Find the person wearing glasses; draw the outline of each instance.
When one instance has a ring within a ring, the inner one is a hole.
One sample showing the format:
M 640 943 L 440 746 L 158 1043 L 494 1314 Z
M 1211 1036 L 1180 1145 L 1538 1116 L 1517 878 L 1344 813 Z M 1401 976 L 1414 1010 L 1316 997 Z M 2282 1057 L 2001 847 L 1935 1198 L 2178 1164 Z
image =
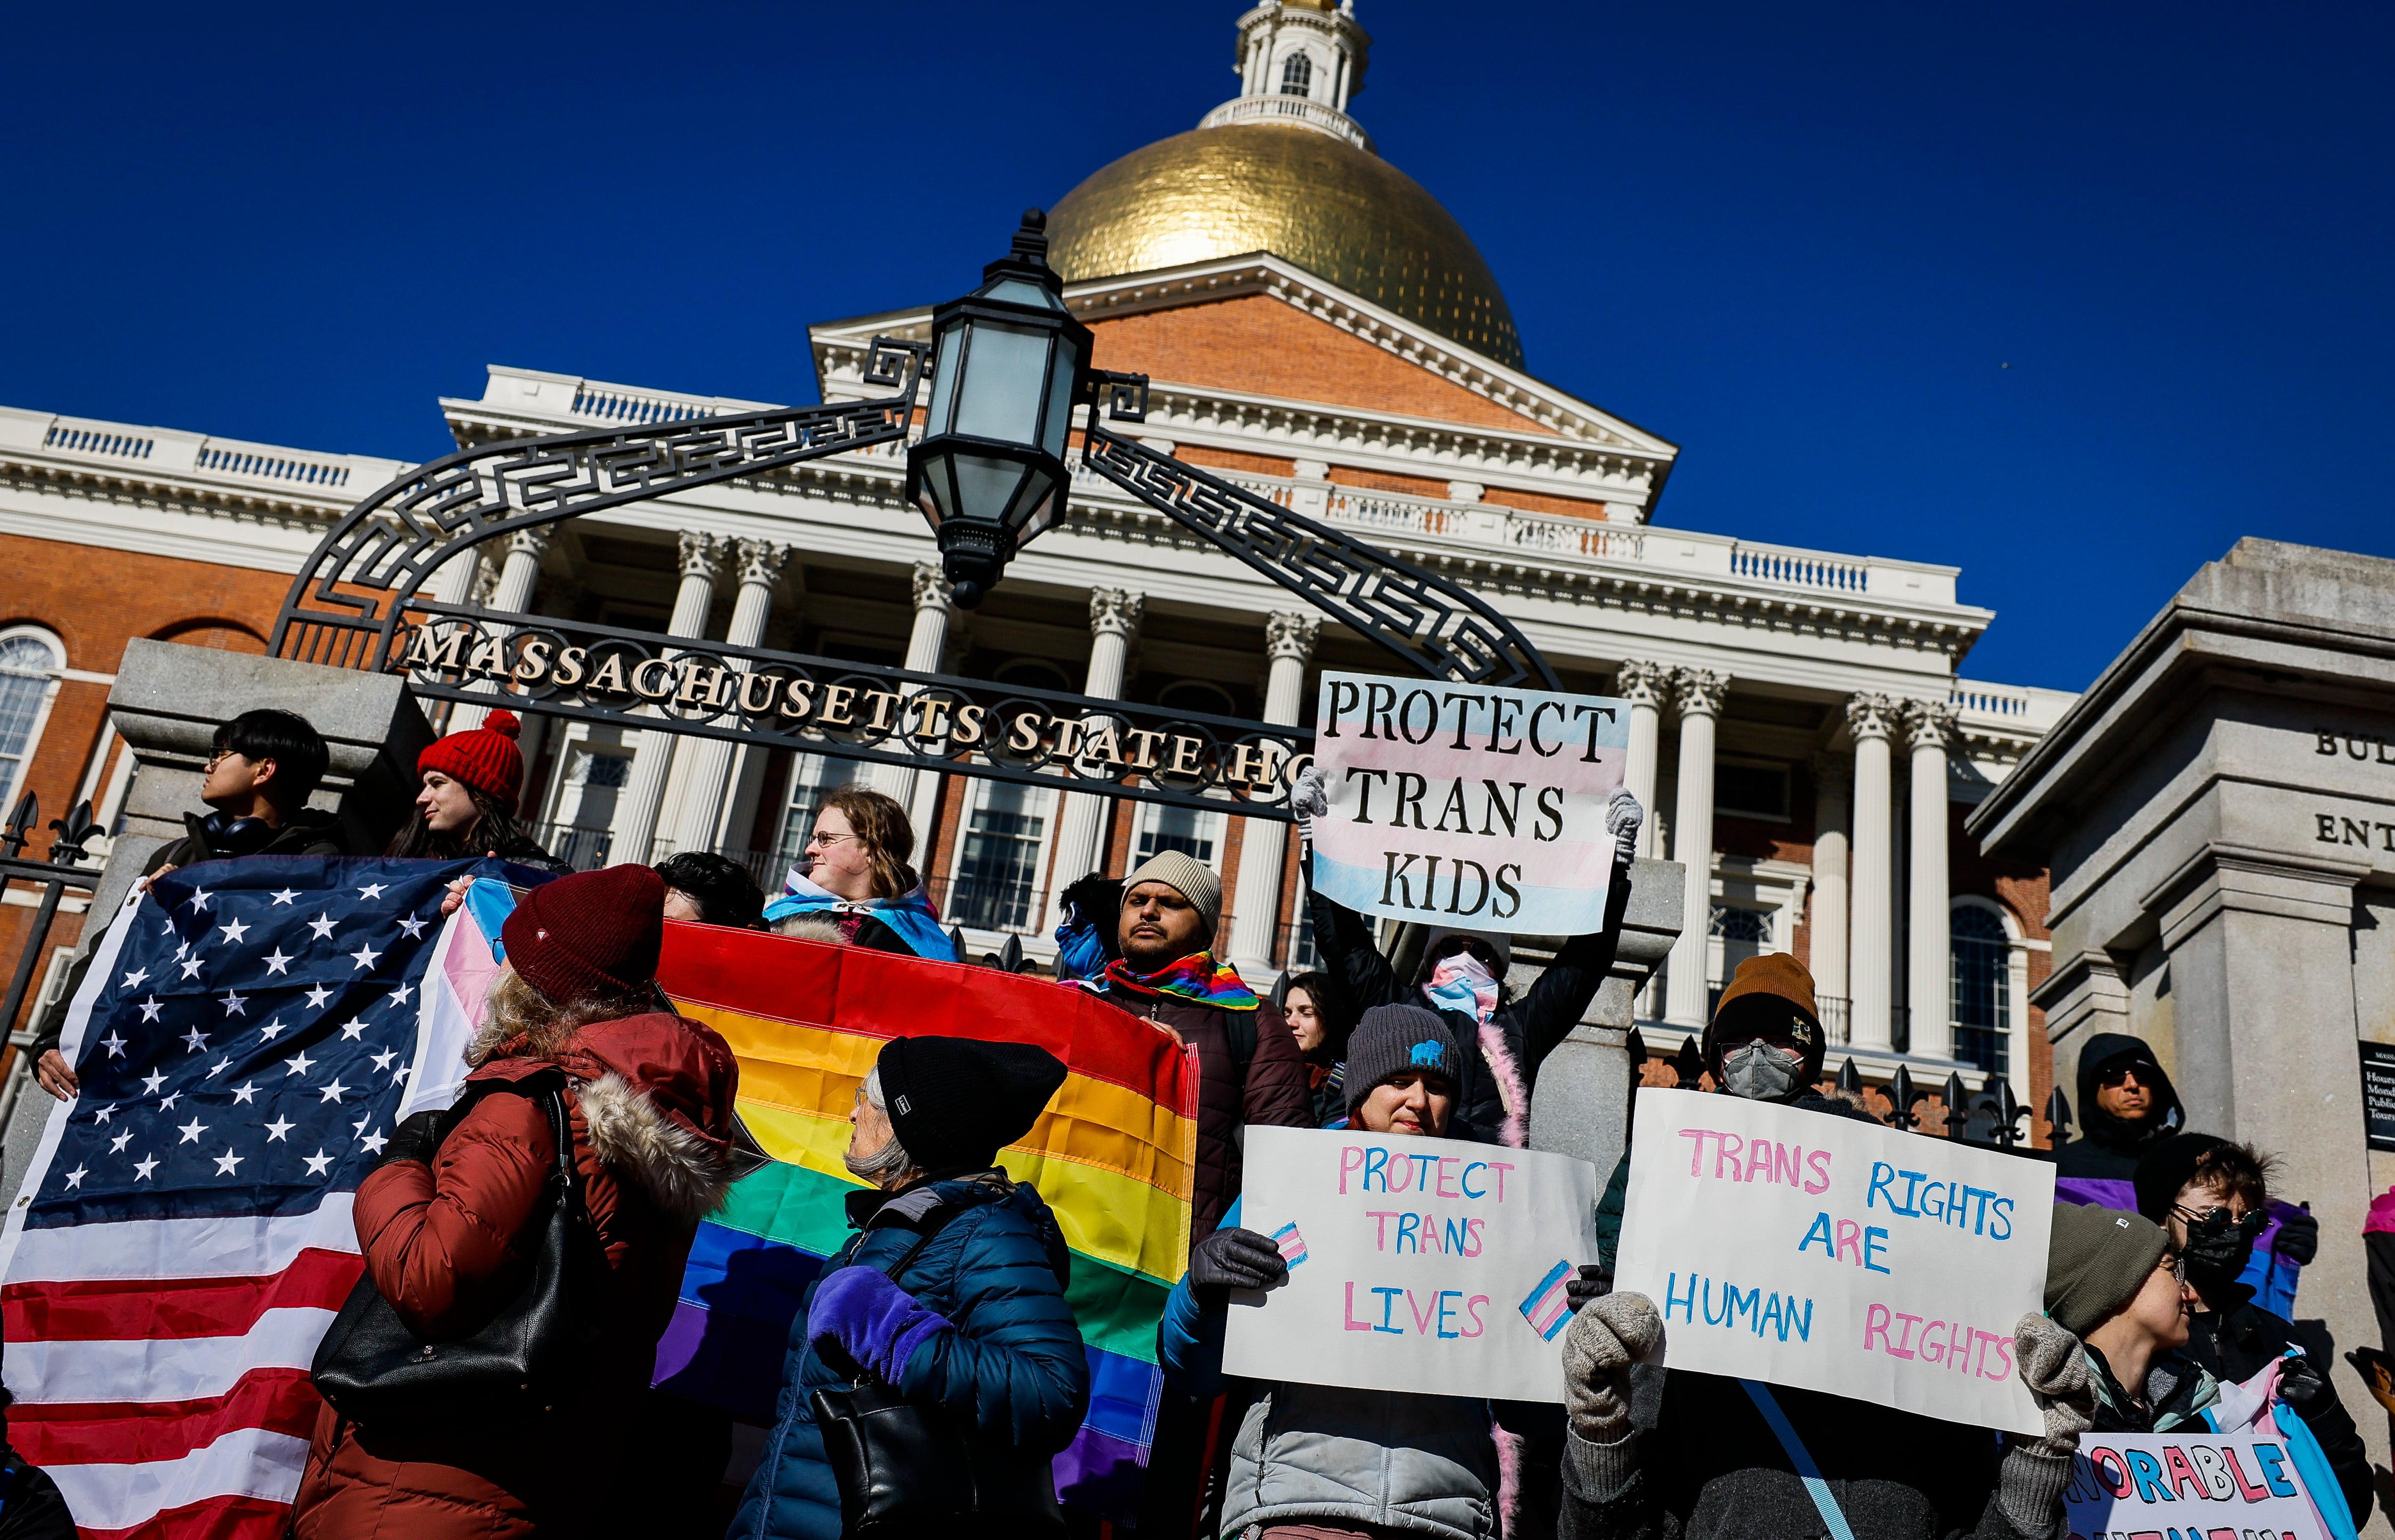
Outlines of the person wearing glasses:
M 2193 1294 L 2187 1354 L 2223 1382 L 2246 1382 L 2277 1360 L 2287 1359 L 2279 1382 L 2280 1399 L 2304 1419 L 2334 1470 L 2357 1530 L 2370 1516 L 2374 1486 L 2368 1455 L 2354 1422 L 2322 1369 L 2310 1362 L 2289 1320 L 2256 1300 L 2248 1262 L 2276 1211 L 2294 1218 L 2276 1226 L 2279 1243 L 2316 1247 L 2317 1224 L 2304 1210 L 2269 1203 L 2267 1183 L 2276 1159 L 2214 1135 L 2183 1134 L 2162 1140 L 2140 1162 L 2135 1181 L 2139 1213 L 2168 1231 Z
M 2123 1033 L 2100 1033 L 2091 1038 L 2080 1055 L 2078 1075 L 2080 1136 L 2057 1147 L 2057 1167 L 2060 1192 L 2075 1201 L 2124 1209 L 2136 1205 L 2129 1185 L 2145 1150 L 2183 1127 L 2184 1116 L 2177 1094 L 2147 1042 Z M 2120 1184 L 2111 1188 L 2075 1186 L 2091 1180 Z
M 186 836 L 160 845 L 141 872 L 141 885 L 179 867 L 212 860 L 258 855 L 318 856 L 348 854 L 348 844 L 333 813 L 307 806 L 330 764 L 322 735 L 303 717 L 286 710 L 263 708 L 244 713 L 216 729 L 200 794 L 208 813 L 185 813 Z M 69 1006 L 89 967 L 89 943 L 96 942 L 105 927 L 87 926 L 86 950 L 73 964 L 62 991 L 39 1023 L 31 1049 L 41 1087 L 60 1100 L 72 1099 L 79 1088 L 78 1076 L 58 1048 Z
M 840 941 L 843 943 L 943 961 L 961 961 L 917 871 L 906 862 L 916 839 L 904 808 L 883 794 L 851 783 L 829 793 L 819 809 L 810 840 L 787 876 L 783 890 L 764 909 L 764 919 L 776 932 Z
M 2220 1400 L 2216 1377 L 2187 1355 L 2190 1313 L 2197 1298 L 2170 1233 L 2139 1214 L 2058 1202 L 2053 1215 L 2044 1296 L 2047 1319 L 2081 1340 L 2087 1372 L 2083 1382 L 2050 1379 L 2063 1406 L 2082 1417 L 2081 1431 L 2152 1433 L 2202 1425 L 2202 1414 Z

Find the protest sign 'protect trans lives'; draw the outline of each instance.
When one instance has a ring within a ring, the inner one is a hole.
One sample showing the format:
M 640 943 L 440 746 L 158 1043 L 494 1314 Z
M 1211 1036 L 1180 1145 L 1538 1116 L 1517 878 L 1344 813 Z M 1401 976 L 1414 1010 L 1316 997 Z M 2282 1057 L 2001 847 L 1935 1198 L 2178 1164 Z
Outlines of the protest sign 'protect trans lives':
M 1942 1419 L 2036 1434 L 2044 1426 L 2013 1361 L 2014 1328 L 2021 1314 L 2041 1309 L 2054 1190 L 2053 1167 L 2045 1162 L 1976 1150 L 1852 1119 L 1714 1094 L 1647 1087 L 1639 1091 L 1616 1288 L 1648 1295 L 1666 1321 L 1664 1362 L 1673 1367 L 1789 1385 L 1872 1402 Z
M 1225 1372 L 1253 1378 L 1520 1401 L 1562 1402 L 1561 1336 L 1570 1318 L 1563 1284 L 1580 1264 L 1594 1260 L 1595 1171 L 1588 1163 L 1562 1155 L 1442 1139 L 1250 1125 L 1248 1129 L 1240 1225 L 1271 1238 L 1290 1265 L 1287 1282 L 1267 1292 L 1235 1292 L 1225 1337 Z

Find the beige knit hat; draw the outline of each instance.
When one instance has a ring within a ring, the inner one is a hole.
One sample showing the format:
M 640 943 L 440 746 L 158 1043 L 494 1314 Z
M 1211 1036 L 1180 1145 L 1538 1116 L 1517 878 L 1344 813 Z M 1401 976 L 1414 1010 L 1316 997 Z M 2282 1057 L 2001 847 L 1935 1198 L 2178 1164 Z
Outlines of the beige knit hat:
M 1222 891 L 1220 876 L 1210 867 L 1180 850 L 1167 849 L 1150 857 L 1125 878 L 1123 891 L 1127 894 L 1145 881 L 1161 882 L 1178 891 L 1202 914 L 1209 937 L 1220 926 Z

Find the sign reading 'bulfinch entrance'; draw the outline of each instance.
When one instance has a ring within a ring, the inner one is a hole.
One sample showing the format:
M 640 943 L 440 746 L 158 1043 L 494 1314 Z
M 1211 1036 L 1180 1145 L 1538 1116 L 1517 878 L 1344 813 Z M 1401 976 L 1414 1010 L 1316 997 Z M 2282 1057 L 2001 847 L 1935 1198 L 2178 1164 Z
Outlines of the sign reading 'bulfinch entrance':
M 1330 809 L 1313 824 L 1313 883 L 1323 894 L 1360 913 L 1466 928 L 1527 934 L 1578 935 L 1601 928 L 1615 848 L 1607 825 L 1608 802 L 1623 786 L 1629 711 L 1620 699 L 1523 690 L 1479 689 L 1418 679 L 1325 672 L 1317 717 L 1316 757 Z

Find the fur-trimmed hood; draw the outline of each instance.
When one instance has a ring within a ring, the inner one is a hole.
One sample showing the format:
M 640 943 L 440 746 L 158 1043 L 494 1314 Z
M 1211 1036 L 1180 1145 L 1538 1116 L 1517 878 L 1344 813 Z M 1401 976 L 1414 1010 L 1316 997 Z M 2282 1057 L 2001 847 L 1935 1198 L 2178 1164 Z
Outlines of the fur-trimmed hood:
M 689 1223 L 719 1206 L 734 1180 L 731 1135 L 738 1068 L 729 1048 L 712 1028 L 662 1012 L 585 1024 L 551 1053 L 535 1056 L 522 1041 L 477 1046 L 486 1059 L 469 1079 L 519 1079 L 554 1063 L 572 1076 L 592 1151 L 602 1162 L 635 1179 L 663 1210 Z

